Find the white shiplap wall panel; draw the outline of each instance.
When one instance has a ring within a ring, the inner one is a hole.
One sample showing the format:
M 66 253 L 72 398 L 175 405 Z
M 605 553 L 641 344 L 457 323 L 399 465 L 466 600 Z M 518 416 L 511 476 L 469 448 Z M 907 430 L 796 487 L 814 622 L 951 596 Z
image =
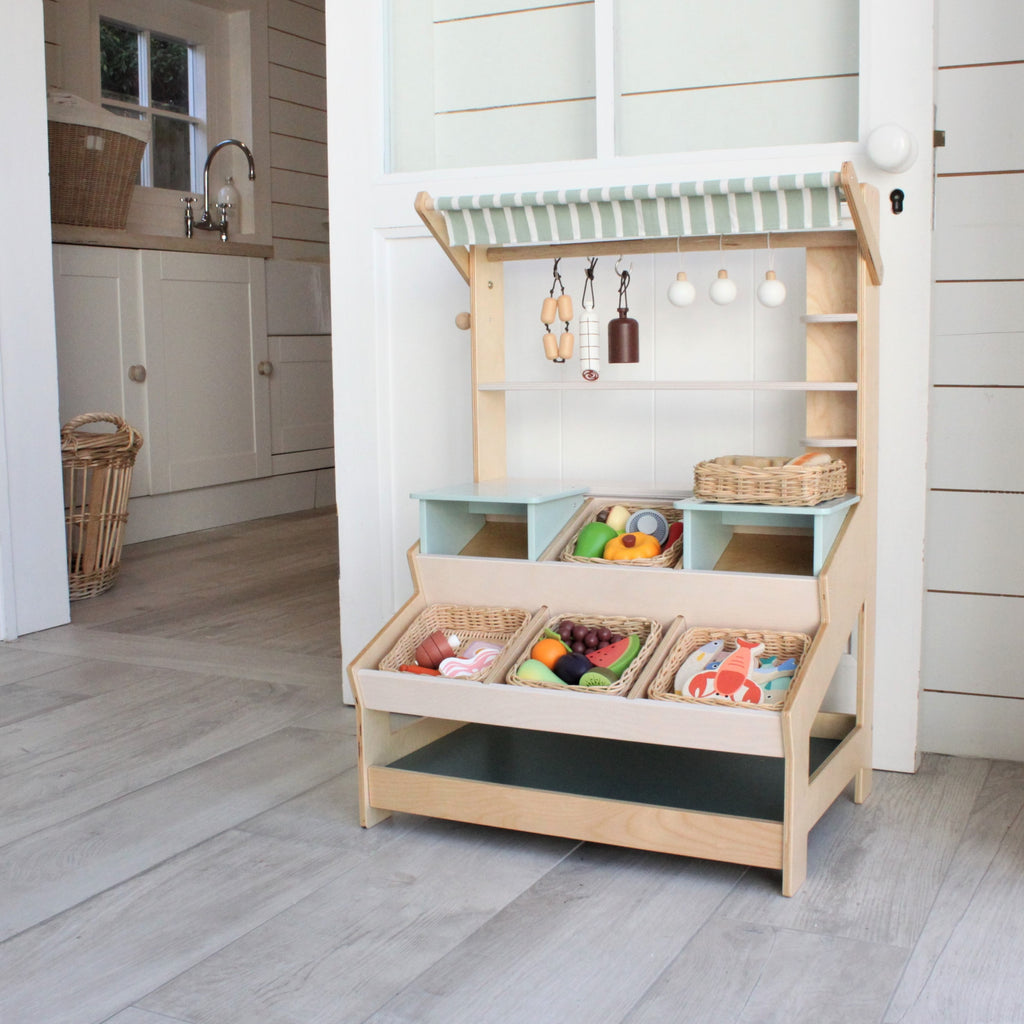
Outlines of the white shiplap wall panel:
M 680 3 L 676 0 L 635 0 L 620 5 L 616 39 L 621 62 L 618 86 L 623 93 L 858 73 L 858 3 L 854 0 L 833 0 L 825 5 L 818 0 L 784 0 L 775 4 L 747 3 L 732 5 Z M 781 29 L 785 36 L 784 45 L 765 45 L 766 40 L 777 39 Z
M 308 0 L 269 0 L 268 11 L 268 23 L 272 28 L 325 45 L 325 22 L 323 5 L 317 6 L 308 4 Z
M 273 168 L 293 171 L 322 176 L 327 176 L 327 149 L 326 144 L 295 138 L 279 134 L 271 134 L 271 162 Z
M 329 240 L 327 218 L 324 211 L 318 209 L 275 203 L 272 210 L 275 239 L 320 242 L 326 245 Z
M 1017 387 L 934 387 L 931 395 L 929 447 L 929 485 L 934 488 L 1024 491 L 1024 459 L 1019 458 L 1016 440 L 1024 436 L 1024 389 Z
M 325 77 L 326 73 L 326 49 L 323 44 L 271 28 L 269 32 L 269 54 L 271 63 Z
M 274 133 L 326 144 L 327 140 L 327 129 L 324 111 L 313 107 L 273 98 L 270 104 L 270 115 L 271 131 Z
M 270 95 L 277 99 L 316 108 L 322 111 L 326 111 L 326 80 L 320 76 L 273 64 L 270 67 Z
M 328 208 L 328 181 L 326 177 L 298 171 L 278 170 L 271 171 L 272 191 L 275 200 L 279 203 L 318 208 L 326 212 Z
M 932 382 L 936 385 L 1007 385 L 1024 386 L 1024 332 L 941 335 L 933 338 L 932 357 Z
M 1024 495 L 933 490 L 928 497 L 928 534 L 926 542 L 925 580 L 927 589 L 977 594 L 1024 595 L 1024 530 L 1020 527 L 1024 517 Z M 928 642 L 941 645 L 944 641 L 943 635 L 933 633 L 929 623 Z M 990 642 L 994 644 L 1000 639 L 990 634 Z M 1007 458 L 1016 457 L 1014 445 Z
M 928 619 L 936 635 L 948 638 L 946 642 L 926 645 L 922 657 L 922 667 L 931 688 L 989 695 L 1001 695 L 1024 700 L 1024 674 L 1020 670 L 1020 657 L 1014 640 L 1024 634 L 1024 599 L 997 596 L 931 593 L 925 598 Z M 1006 642 L 993 642 L 993 637 L 1003 638 Z
M 437 24 L 434 30 L 434 67 L 450 72 L 435 77 L 435 100 L 437 112 L 455 111 L 594 96 L 594 35 L 592 6 L 586 5 L 555 8 Z
M 1024 169 L 1024 133 L 1006 129 L 1007 110 L 1002 103 L 993 101 L 993 97 L 1024 95 L 1024 63 L 1006 65 L 962 67 L 939 71 L 936 78 L 936 104 L 940 115 L 936 126 L 946 132 L 945 146 L 935 150 L 936 169 L 939 173 L 997 171 L 1008 169 Z M 1024 55 L 1024 43 L 1018 41 L 1018 59 Z
M 1024 281 L 966 281 L 938 282 L 933 291 L 934 310 L 933 321 L 937 333 L 945 335 L 1004 333 L 1019 331 L 1024 323 Z
M 937 126 L 946 131 L 946 146 L 936 151 L 937 182 L 935 195 L 933 355 L 928 464 L 929 499 L 926 550 L 920 748 L 944 753 L 1024 759 L 1024 686 L 1014 645 L 1024 623 L 1024 535 L 1019 527 L 1024 510 L 1024 470 L 1017 456 L 1024 420 L 1024 243 L 1024 154 L 1018 114 L 1024 95 L 1024 7 L 1001 0 L 937 0 Z
M 858 82 L 857 77 L 705 88 L 672 92 L 623 96 L 619 103 L 618 149 L 625 156 L 650 153 L 798 144 L 840 141 L 857 138 Z
M 961 693 L 946 693 L 925 691 L 920 698 L 920 735 L 928 750 L 955 753 L 960 756 L 1015 760 L 1023 760 L 1021 738 L 1024 734 L 1024 700 L 979 696 Z
M 976 280 L 1024 278 L 1024 173 L 939 177 L 936 182 L 936 199 L 941 215 L 936 224 L 934 239 L 934 274 L 938 281 L 954 278 Z M 1021 78 L 1021 94 L 1024 95 L 1024 77 Z
M 939 67 L 957 64 L 972 64 L 1021 59 L 1021 42 L 1024 37 L 1024 6 L 1014 0 L 940 0 L 936 4 L 937 40 L 936 58 Z

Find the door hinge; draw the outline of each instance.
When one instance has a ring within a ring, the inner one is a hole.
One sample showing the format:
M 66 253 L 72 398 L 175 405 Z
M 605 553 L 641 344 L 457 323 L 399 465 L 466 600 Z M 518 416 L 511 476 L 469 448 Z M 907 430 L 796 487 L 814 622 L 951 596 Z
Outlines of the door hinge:
M 933 131 L 933 148 L 941 148 L 946 146 L 946 134 L 944 130 L 936 130 Z

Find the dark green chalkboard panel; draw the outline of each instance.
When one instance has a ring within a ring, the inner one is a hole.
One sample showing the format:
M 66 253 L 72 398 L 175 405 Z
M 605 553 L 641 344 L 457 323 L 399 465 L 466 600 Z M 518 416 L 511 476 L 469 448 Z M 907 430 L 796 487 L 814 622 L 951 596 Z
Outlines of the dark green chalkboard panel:
M 390 764 L 391 768 L 490 783 L 782 822 L 784 802 L 784 762 L 781 758 L 720 752 L 476 724 L 470 724 Z M 837 740 L 811 738 L 811 769 L 812 773 L 839 744 Z

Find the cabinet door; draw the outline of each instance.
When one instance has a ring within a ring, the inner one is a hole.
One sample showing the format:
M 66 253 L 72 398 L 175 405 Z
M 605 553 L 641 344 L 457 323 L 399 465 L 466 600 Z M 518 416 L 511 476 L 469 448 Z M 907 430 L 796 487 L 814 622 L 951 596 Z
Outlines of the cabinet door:
M 149 370 L 152 481 L 154 494 L 182 490 L 270 475 L 269 379 L 259 373 L 258 366 L 268 358 L 263 260 L 238 257 L 167 252 L 142 253 L 143 302 Z
M 109 412 L 120 416 L 143 435 L 144 444 L 137 457 L 132 478 L 131 496 L 150 494 L 150 433 L 147 410 L 147 392 L 144 380 L 131 380 L 129 373 L 131 366 L 146 367 L 142 322 L 139 254 L 134 250 L 69 245 L 53 246 L 55 308 L 60 416 L 62 424 L 83 413 Z
M 333 465 L 333 407 L 331 335 L 275 337 L 269 339 L 270 361 L 272 365 L 270 392 L 273 468 L 275 473 L 325 468 Z

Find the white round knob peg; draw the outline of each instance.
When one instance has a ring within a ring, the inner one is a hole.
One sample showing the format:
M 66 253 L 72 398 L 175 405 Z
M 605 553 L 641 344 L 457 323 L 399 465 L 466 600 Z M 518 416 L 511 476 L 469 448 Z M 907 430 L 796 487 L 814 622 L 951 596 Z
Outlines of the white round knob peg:
M 786 296 L 786 286 L 778 280 L 773 270 L 767 270 L 765 280 L 759 284 L 756 293 L 759 302 L 766 307 L 772 308 L 780 306 L 784 303 Z
M 680 271 L 677 275 L 676 280 L 669 285 L 668 292 L 668 300 L 674 305 L 680 307 L 688 306 L 695 301 L 696 291 L 694 285 L 687 280 L 686 272 Z
M 900 173 L 909 169 L 917 158 L 918 149 L 916 140 L 912 134 L 900 125 L 888 122 L 873 129 L 868 137 L 866 145 L 868 158 L 880 169 L 892 173 Z
M 712 282 L 709 291 L 709 295 L 712 301 L 719 305 L 725 305 L 731 303 L 736 298 L 738 290 L 736 285 L 728 276 L 727 272 L 724 268 L 719 270 L 716 280 Z

